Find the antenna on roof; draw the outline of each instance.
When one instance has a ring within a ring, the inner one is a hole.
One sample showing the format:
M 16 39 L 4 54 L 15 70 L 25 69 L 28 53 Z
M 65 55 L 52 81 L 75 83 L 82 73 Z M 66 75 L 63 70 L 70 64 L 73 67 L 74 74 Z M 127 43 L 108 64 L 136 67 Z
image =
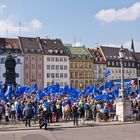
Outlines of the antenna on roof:
M 22 25 L 20 21 L 19 23 L 19 36 L 21 36 L 21 25 Z

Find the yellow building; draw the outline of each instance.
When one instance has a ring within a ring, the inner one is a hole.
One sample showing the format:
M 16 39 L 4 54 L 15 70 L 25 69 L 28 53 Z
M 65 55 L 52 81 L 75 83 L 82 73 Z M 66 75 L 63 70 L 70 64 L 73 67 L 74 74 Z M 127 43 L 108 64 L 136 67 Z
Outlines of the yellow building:
M 89 85 L 93 83 L 93 62 L 92 57 L 87 49 L 83 46 L 76 46 L 68 45 L 70 46 L 66 46 L 67 51 L 69 55 L 70 67 L 70 84 L 71 86 L 82 90 L 83 89 Z

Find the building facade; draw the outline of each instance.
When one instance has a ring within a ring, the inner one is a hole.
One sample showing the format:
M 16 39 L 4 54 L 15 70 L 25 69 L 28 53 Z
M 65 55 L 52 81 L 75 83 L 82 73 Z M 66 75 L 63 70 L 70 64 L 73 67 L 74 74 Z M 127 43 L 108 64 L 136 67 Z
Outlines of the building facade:
M 61 40 L 59 39 L 41 39 L 41 45 L 43 49 L 44 53 L 44 83 L 44 87 L 50 86 L 52 84 L 60 84 L 61 88 L 62 87 L 66 85 L 69 85 L 69 57 L 66 52 L 66 50 Z
M 119 52 L 120 48 L 110 47 L 104 46 L 100 46 L 99 48 L 104 56 L 104 57 L 106 61 L 106 65 L 108 70 L 110 70 L 111 74 L 108 78 L 108 80 L 114 80 L 121 79 L 121 69 L 120 65 Z M 135 59 L 132 54 L 131 51 L 129 51 L 126 47 L 125 49 L 125 59 L 123 60 L 124 74 L 124 79 L 137 79 L 137 67 Z
M 65 46 L 67 50 L 68 55 L 69 53 L 70 63 L 70 85 L 77 88 L 82 90 L 83 89 L 89 85 L 93 83 L 93 64 L 92 57 L 88 50 L 83 46 L 81 46 L 65 45 Z
M 26 37 L 19 37 L 19 41 L 22 51 L 24 58 L 24 84 L 29 86 L 33 86 L 36 82 L 38 84 L 39 88 L 43 89 L 44 87 L 44 65 L 43 52 L 42 48 L 40 44 L 40 38 L 38 37 L 34 38 Z
M 92 55 L 93 65 L 93 75 L 94 85 L 98 85 L 96 84 L 102 85 L 106 80 L 105 76 L 106 68 L 106 63 L 105 59 L 102 54 L 99 48 L 95 49 L 88 49 L 91 55 Z

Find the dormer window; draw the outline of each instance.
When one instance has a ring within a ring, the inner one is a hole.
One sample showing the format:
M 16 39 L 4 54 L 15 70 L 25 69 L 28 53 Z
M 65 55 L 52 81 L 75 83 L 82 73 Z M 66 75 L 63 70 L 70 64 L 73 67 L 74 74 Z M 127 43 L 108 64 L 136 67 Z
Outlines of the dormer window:
M 34 49 L 32 47 L 31 52 L 34 52 Z
M 28 50 L 27 48 L 24 49 L 26 53 Z
M 96 63 L 98 60 L 97 56 L 95 59 Z
M 37 52 L 40 52 L 40 49 L 37 49 Z
M 55 53 L 58 53 L 58 50 L 56 48 Z
M 48 52 L 51 53 L 53 52 L 52 49 L 49 49 Z
M 60 50 L 61 55 L 63 52 L 63 50 Z

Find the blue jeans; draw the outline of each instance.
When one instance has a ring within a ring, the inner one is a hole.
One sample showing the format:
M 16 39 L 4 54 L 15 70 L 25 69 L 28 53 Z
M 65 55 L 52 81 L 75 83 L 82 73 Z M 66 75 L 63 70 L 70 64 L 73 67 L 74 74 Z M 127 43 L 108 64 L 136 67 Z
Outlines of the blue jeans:
M 78 126 L 78 113 L 77 112 L 73 112 L 73 121 L 74 125 L 77 124 Z

